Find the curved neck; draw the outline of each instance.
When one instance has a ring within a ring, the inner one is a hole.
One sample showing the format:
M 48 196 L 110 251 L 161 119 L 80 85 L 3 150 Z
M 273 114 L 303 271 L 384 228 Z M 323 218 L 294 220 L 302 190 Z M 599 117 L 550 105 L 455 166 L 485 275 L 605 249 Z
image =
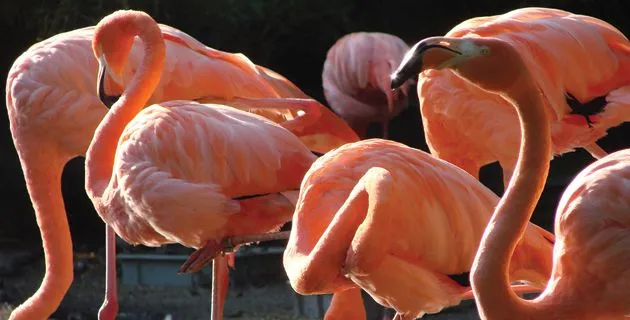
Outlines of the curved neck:
M 146 104 L 159 82 L 163 68 L 165 52 L 165 47 L 159 27 L 152 21 L 137 21 L 136 26 L 137 33 L 128 35 L 132 37 L 137 34 L 144 43 L 144 58 L 134 77 L 119 99 L 100 123 L 95 132 L 94 136 L 86 154 L 86 189 L 91 195 L 101 196 L 110 181 L 117 147 L 119 139 L 125 127 Z
M 548 173 L 551 156 L 551 137 L 549 123 L 540 92 L 528 74 L 524 73 L 522 78 L 505 94 L 517 110 L 521 127 L 522 139 L 516 168 L 505 193 L 495 210 L 482 238 L 471 272 L 471 283 L 480 312 L 486 319 L 502 319 L 509 315 L 524 315 L 537 311 L 525 300 L 519 299 L 510 288 L 508 275 L 509 263 L 518 242 L 521 238 L 543 190 Z

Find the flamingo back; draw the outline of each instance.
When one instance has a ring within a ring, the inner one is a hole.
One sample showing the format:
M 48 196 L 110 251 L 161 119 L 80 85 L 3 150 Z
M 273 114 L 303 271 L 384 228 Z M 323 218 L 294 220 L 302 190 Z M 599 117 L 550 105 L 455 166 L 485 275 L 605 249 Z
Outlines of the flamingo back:
M 630 118 L 630 111 L 627 93 L 630 80 L 630 42 L 620 31 L 604 21 L 591 17 L 548 8 L 522 8 L 500 15 L 475 18 L 460 23 L 446 34 L 450 37 L 494 37 L 508 42 L 517 48 L 537 82 L 545 99 L 547 110 L 551 120 L 554 154 L 564 153 L 592 143 L 606 135 L 606 130 L 619 125 Z M 420 74 L 418 88 L 425 125 L 435 127 L 435 131 L 426 130 L 430 145 L 444 153 L 449 153 L 449 145 L 458 144 L 455 140 L 466 136 L 473 137 L 470 142 L 477 147 L 474 151 L 457 148 L 457 152 L 477 152 L 480 165 L 498 160 L 505 164 L 516 161 L 516 157 L 507 155 L 517 152 L 520 133 L 511 128 L 518 128 L 518 119 L 509 102 L 495 94 L 466 83 L 450 70 L 432 71 Z M 584 117 L 574 114 L 565 99 L 568 92 L 584 104 L 600 96 L 605 96 L 606 105 L 602 112 L 590 117 L 595 121 L 592 128 L 588 126 Z M 471 112 L 478 113 L 483 111 L 471 111 L 459 105 L 471 104 L 474 99 L 485 112 L 484 117 L 469 117 Z M 496 144 L 491 130 L 507 138 L 506 142 Z M 503 152 L 495 148 L 489 153 L 488 149 L 498 145 L 505 146 L 510 150 Z M 470 121 L 481 122 L 473 127 L 480 130 L 471 130 Z M 443 131 L 448 130 L 466 132 L 459 135 Z M 498 114 L 495 118 L 491 118 L 495 109 Z M 464 123 L 459 127 L 455 123 L 459 121 Z M 490 141 L 484 145 L 478 141 Z M 439 126 L 448 121 L 449 125 Z
M 508 42 L 517 48 L 550 103 L 552 119 L 562 119 L 570 110 L 565 101 L 565 92 L 569 92 L 581 101 L 588 101 L 627 84 L 630 80 L 628 73 L 630 69 L 630 42 L 620 31 L 604 21 L 588 16 L 573 14 L 562 10 L 535 8 L 526 8 L 512 11 L 473 26 L 466 24 L 467 28 L 455 27 L 446 35 L 456 37 L 495 37 Z
M 278 125 L 263 117 L 226 106 L 197 104 L 186 101 L 173 101 L 147 107 L 127 125 L 118 145 L 114 167 L 114 176 L 110 182 L 110 199 L 118 199 L 119 207 L 113 212 L 102 216 L 106 222 L 113 213 L 117 218 L 109 221 L 120 236 L 128 242 L 156 246 L 165 242 L 177 242 L 187 246 L 198 248 L 207 240 L 236 232 L 226 226 L 230 220 L 248 221 L 261 233 L 278 227 L 291 218 L 293 205 L 286 199 L 277 194 L 258 201 L 266 205 L 259 214 L 268 214 L 267 219 L 258 219 L 251 214 L 241 220 L 240 216 L 248 214 L 234 197 L 275 193 L 298 188 L 302 177 L 315 158 L 297 137 Z M 274 203 L 280 203 L 284 209 L 272 212 Z
M 96 127 L 107 111 L 96 95 L 96 72 L 98 67 L 90 46 L 93 28 L 89 27 L 60 34 L 33 45 L 16 59 L 9 72 L 6 85 L 6 103 L 14 140 L 26 132 L 37 135 L 69 158 L 85 153 L 92 134 L 86 135 L 86 131 L 94 132 Z
M 627 293 L 630 288 L 630 216 L 630 149 L 625 149 L 611 154 L 593 163 L 580 172 L 568 186 L 560 200 L 556 215 L 555 231 L 557 240 L 554 257 L 554 270 L 548 291 L 563 295 L 568 300 L 582 301 L 586 297 L 599 297 L 598 309 L 607 310 L 615 314 L 630 313 L 627 302 Z M 615 310 L 619 306 L 626 306 L 625 311 Z M 571 290 L 561 290 L 570 286 Z
M 33 45 L 16 59 L 9 72 L 6 87 L 6 102 L 13 130 L 43 131 L 42 136 L 48 137 L 61 150 L 66 150 L 69 158 L 84 154 L 94 130 L 107 111 L 96 95 L 96 80 L 98 65 L 91 48 L 94 27 L 90 26 L 56 35 Z M 291 82 L 280 76 L 269 76 L 273 73 L 266 68 L 264 73 L 242 54 L 226 53 L 207 47 L 188 35 L 172 27 L 160 25 L 165 40 L 167 52 L 162 77 L 148 104 L 177 99 L 193 100 L 209 95 L 231 98 L 235 96 L 256 97 L 278 97 L 286 95 L 301 95 Z M 143 44 L 136 38 L 123 75 L 123 86 L 129 82 L 141 62 Z M 278 122 L 296 116 L 288 111 L 258 110 L 256 112 Z M 107 77 L 105 86 L 110 94 L 118 95 L 123 89 Z

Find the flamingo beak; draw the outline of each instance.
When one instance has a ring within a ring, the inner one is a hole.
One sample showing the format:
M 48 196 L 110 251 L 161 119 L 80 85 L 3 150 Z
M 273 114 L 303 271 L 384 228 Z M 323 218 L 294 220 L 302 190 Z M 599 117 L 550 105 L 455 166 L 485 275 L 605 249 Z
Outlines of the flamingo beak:
M 441 69 L 451 66 L 459 62 L 463 56 L 460 50 L 458 50 L 458 41 L 450 41 L 440 37 L 432 37 L 423 40 L 417 43 L 406 53 L 397 69 L 391 76 L 391 88 L 394 89 L 401 87 L 406 81 L 422 72 L 426 69 L 430 68 Z M 437 52 L 430 57 L 427 57 L 429 52 Z
M 459 38 L 437 37 L 429 37 L 415 44 L 405 55 L 398 68 L 391 76 L 391 89 L 399 88 L 408 79 L 419 74 L 428 69 L 434 69 L 438 70 L 446 68 L 452 68 L 463 62 L 479 56 L 486 56 L 490 55 L 490 48 L 484 45 L 480 45 L 476 44 L 474 38 Z
M 107 73 L 107 63 L 104 55 L 101 55 L 98 60 L 99 63 L 99 67 L 97 79 L 97 93 L 101 101 L 107 108 L 111 108 L 114 103 L 120 98 L 120 96 L 108 95 L 105 91 L 105 77 Z M 112 79 L 117 82 L 114 78 L 113 76 Z

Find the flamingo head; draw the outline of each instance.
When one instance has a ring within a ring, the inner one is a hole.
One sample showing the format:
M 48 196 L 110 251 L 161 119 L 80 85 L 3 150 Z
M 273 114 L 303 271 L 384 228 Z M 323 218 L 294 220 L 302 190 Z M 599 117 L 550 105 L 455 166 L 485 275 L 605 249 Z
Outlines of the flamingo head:
M 153 50 L 146 44 L 155 43 L 164 43 L 160 41 L 152 41 L 146 38 L 156 35 L 161 35 L 158 25 L 153 18 L 144 12 L 129 10 L 119 10 L 103 18 L 96 26 L 92 43 L 92 48 L 95 56 L 99 64 L 99 69 L 97 83 L 99 98 L 104 102 L 106 106 L 111 107 L 112 102 L 117 100 L 118 96 L 110 96 L 105 93 L 104 85 L 106 76 L 109 76 L 112 81 L 119 87 L 124 88 L 123 81 L 123 75 L 134 41 L 136 34 L 140 37 L 145 45 L 145 51 Z
M 438 70 L 448 68 L 463 78 L 474 83 L 483 89 L 493 92 L 505 92 L 513 87 L 522 74 L 521 70 L 525 65 L 517 50 L 505 41 L 494 38 L 465 38 L 429 37 L 415 44 L 405 55 L 401 63 L 391 77 L 391 85 L 393 89 L 400 87 L 406 80 L 428 69 Z

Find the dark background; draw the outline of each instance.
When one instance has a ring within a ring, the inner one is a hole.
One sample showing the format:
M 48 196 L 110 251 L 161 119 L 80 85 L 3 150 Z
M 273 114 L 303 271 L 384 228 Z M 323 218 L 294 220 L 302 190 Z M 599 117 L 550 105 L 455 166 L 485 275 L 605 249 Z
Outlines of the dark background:
M 284 75 L 312 97 L 324 103 L 321 86 L 321 70 L 328 49 L 340 36 L 357 31 L 377 31 L 395 34 L 411 44 L 425 37 L 443 34 L 458 23 L 471 17 L 499 14 L 518 8 L 533 6 L 553 7 L 596 17 L 607 21 L 627 34 L 630 27 L 627 17 L 630 10 L 630 1 L 619 0 L 593 1 L 582 0 L 566 1 L 514 1 L 502 0 L 452 1 L 300 0 L 184 0 L 170 1 L 148 0 L 106 1 L 86 0 L 0 0 L 0 73 L 4 84 L 9 69 L 14 60 L 31 45 L 60 32 L 96 24 L 99 19 L 117 9 L 128 8 L 146 11 L 159 22 L 175 27 L 191 35 L 207 45 L 219 50 L 244 53 L 256 64 L 266 66 Z M 3 198 L 0 213 L 0 244 L 10 239 L 36 248 L 40 243 L 39 234 L 9 130 L 6 112 L 0 112 L 0 194 Z M 95 250 L 103 245 L 104 232 L 102 222 L 93 209 L 83 189 L 83 158 L 73 160 L 65 170 L 63 178 L 63 189 L 75 250 Z M 552 163 L 552 170 L 548 184 L 533 221 L 550 230 L 553 225 L 553 215 L 558 199 L 566 184 L 576 173 L 593 160 L 585 151 L 580 150 L 557 158 Z M 427 151 L 424 139 L 414 90 L 411 107 L 392 122 L 390 133 L 392 139 Z M 609 152 L 627 147 L 628 125 L 611 130 L 599 144 Z M 482 181 L 498 193 L 502 192 L 499 166 L 495 164 L 482 169 Z

